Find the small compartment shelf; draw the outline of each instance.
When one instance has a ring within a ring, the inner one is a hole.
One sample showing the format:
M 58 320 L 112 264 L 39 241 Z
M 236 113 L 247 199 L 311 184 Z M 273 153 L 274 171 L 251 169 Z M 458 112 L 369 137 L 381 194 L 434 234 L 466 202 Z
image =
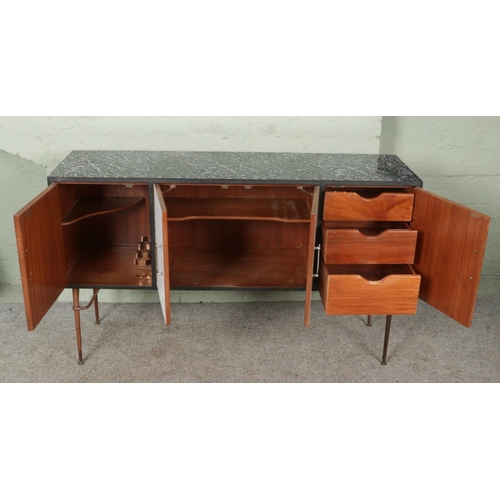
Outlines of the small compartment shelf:
M 87 218 L 100 215 L 108 214 L 125 210 L 144 202 L 144 198 L 114 197 L 79 197 L 77 201 L 63 219 L 61 224 L 64 226 L 70 225 Z
M 153 286 L 151 265 L 147 265 L 147 260 L 136 257 L 145 239 L 150 240 L 150 226 L 148 188 L 148 184 L 83 183 L 60 183 L 60 221 L 64 243 L 65 265 L 67 282 L 66 286 L 87 287 L 94 285 L 98 287 L 149 287 Z

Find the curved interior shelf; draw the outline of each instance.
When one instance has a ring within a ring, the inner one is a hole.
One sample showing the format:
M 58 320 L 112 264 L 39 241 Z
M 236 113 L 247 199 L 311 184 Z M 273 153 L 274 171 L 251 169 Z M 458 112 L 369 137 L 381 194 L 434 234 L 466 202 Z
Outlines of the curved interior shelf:
M 260 220 L 271 220 L 296 223 L 310 222 L 311 216 L 309 208 L 303 199 L 281 198 L 253 198 L 249 199 L 241 198 L 170 198 L 166 197 L 165 202 L 169 220 L 178 221 L 193 219 Z
M 79 221 L 90 217 L 112 213 L 128 209 L 139 204 L 144 201 L 144 198 L 110 197 L 80 197 L 75 204 L 64 218 L 62 222 L 63 226 L 71 225 Z

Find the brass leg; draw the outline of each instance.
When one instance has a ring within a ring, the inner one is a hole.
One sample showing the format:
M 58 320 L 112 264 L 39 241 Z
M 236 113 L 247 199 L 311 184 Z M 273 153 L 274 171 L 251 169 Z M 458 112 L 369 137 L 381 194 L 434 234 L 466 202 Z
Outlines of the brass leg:
M 372 316 L 373 315 L 368 315 L 367 318 L 367 326 L 372 326 L 371 320 Z
M 99 311 L 98 298 L 97 294 L 99 290 L 100 289 L 93 289 L 95 297 L 94 303 L 95 313 L 95 324 L 98 325 L 100 324 Z
M 94 292 L 92 298 L 89 303 L 85 306 L 80 306 L 79 299 L 79 289 L 74 288 L 73 291 L 73 308 L 75 316 L 75 323 L 77 339 L 79 362 L 78 364 L 83 365 L 84 363 L 82 355 L 81 327 L 80 322 L 80 311 L 88 309 L 94 302 L 95 304 L 96 324 L 100 324 L 99 320 L 99 316 L 97 296 L 100 289 L 93 289 Z
M 391 325 L 392 315 L 387 315 L 386 320 L 385 334 L 383 351 L 383 355 L 381 364 L 386 366 L 386 360 L 387 352 L 389 337 L 390 329 Z
M 78 364 L 83 365 L 84 363 L 82 355 L 82 344 L 81 335 L 80 314 L 79 293 L 79 289 L 75 288 L 73 290 L 73 306 L 75 318 L 76 335 L 77 339 L 78 355 L 79 359 Z

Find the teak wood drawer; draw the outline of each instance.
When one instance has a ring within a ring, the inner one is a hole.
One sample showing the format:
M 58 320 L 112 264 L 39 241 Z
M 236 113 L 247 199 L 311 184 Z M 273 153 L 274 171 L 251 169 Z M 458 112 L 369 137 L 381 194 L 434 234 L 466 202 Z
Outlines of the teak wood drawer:
M 322 242 L 322 256 L 325 264 L 410 264 L 414 262 L 417 237 L 417 231 L 411 229 L 406 222 L 360 222 L 352 223 L 323 221 Z
M 417 306 L 421 277 L 415 273 L 411 265 L 415 258 L 417 234 L 407 223 L 413 218 L 414 193 L 403 190 L 362 189 L 358 190 L 334 190 L 325 192 L 324 217 L 322 229 L 322 260 L 320 270 L 319 288 L 326 314 L 363 314 L 372 315 L 415 314 Z
M 379 266 L 361 265 L 327 265 L 322 261 L 320 269 L 320 281 L 319 290 L 326 314 L 333 315 L 393 315 L 400 314 L 404 315 L 416 313 L 421 277 L 414 272 L 410 265 L 383 265 Z
M 374 190 L 365 192 L 363 191 L 328 191 L 325 193 L 324 208 L 324 220 L 329 221 L 411 221 L 413 209 L 414 195 L 409 192 L 381 192 Z

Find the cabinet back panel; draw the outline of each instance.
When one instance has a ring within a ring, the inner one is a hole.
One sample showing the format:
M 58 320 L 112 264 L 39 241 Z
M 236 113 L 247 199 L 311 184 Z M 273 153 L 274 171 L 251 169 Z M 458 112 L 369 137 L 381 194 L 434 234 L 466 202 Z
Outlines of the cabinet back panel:
M 175 288 L 207 288 L 215 287 L 230 288 L 234 287 L 257 288 L 302 288 L 306 286 L 307 272 L 306 258 L 307 254 L 306 249 L 288 248 L 281 249 L 259 248 L 228 248 L 218 249 L 189 247 L 191 248 L 170 248 L 170 285 Z
M 85 247 L 108 246 L 118 246 L 137 245 L 140 241 L 141 236 L 149 235 L 150 230 L 149 219 L 149 211 L 146 202 L 122 212 L 118 212 L 85 219 L 79 222 L 81 245 Z
M 246 221 L 224 220 L 190 220 L 181 222 L 168 221 L 169 243 L 171 247 L 188 247 L 207 248 L 226 247 L 277 248 L 301 248 L 307 246 L 309 231 L 309 224 L 290 224 L 272 221 Z

